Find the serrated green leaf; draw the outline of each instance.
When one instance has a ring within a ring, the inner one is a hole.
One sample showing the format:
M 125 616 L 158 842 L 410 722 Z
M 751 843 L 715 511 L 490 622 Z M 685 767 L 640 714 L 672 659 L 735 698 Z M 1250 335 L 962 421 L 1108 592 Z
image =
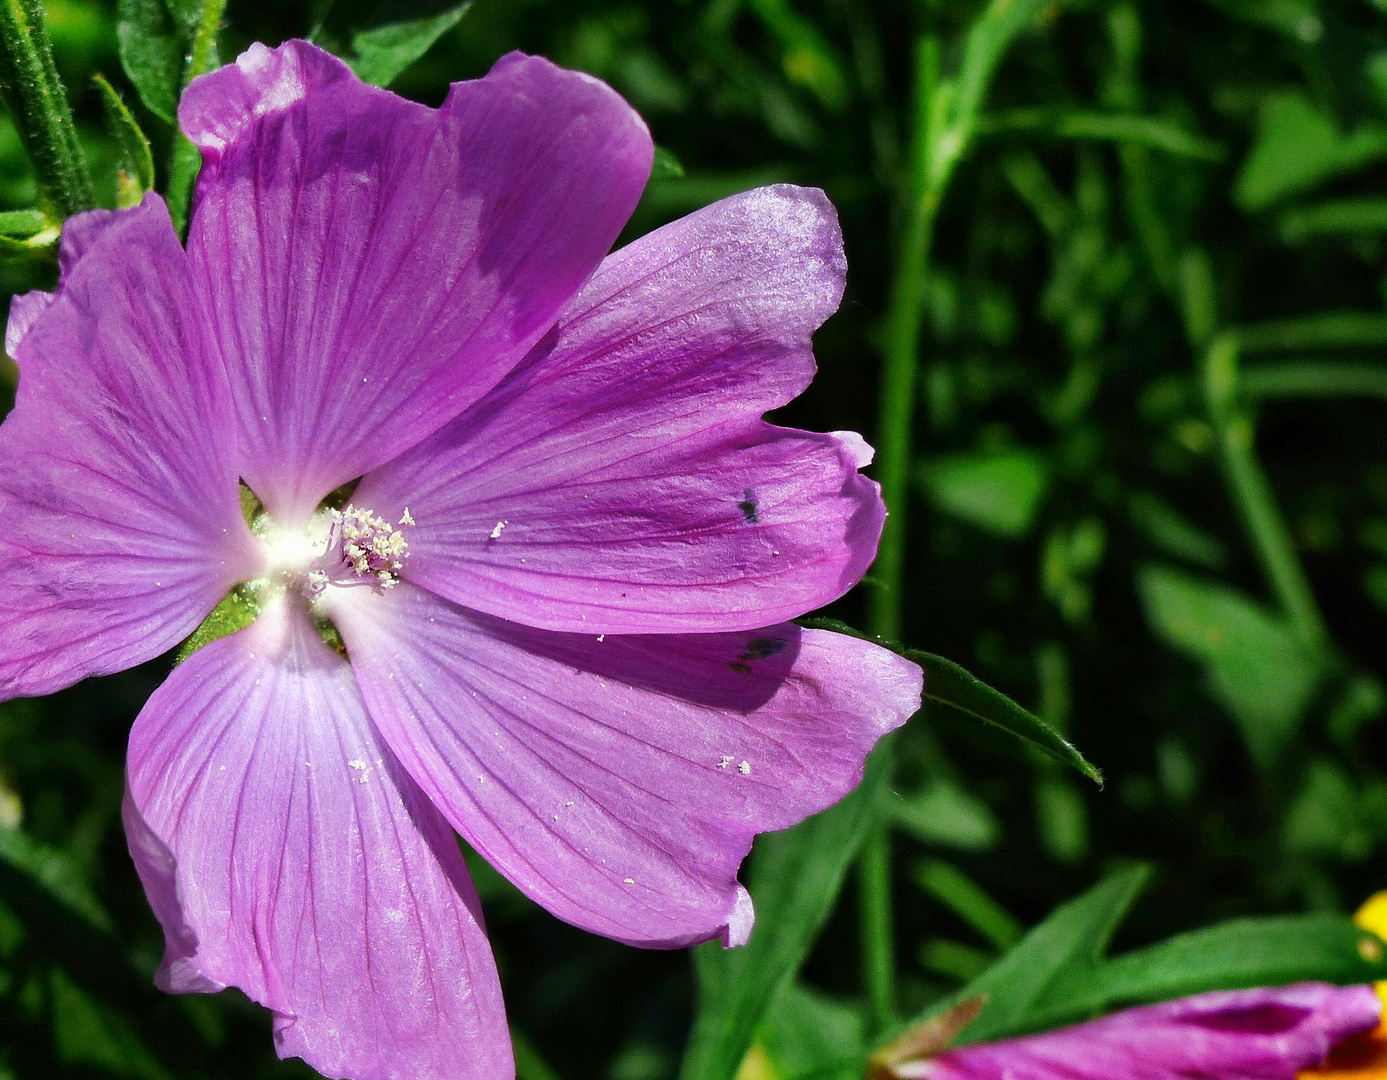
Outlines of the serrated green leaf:
M 103 75 L 98 74 L 94 77 L 118 151 L 119 171 L 117 186 L 117 205 L 121 208 L 128 208 L 139 204 L 145 192 L 153 190 L 155 182 L 154 163 L 149 141 L 120 96 Z
M 1288 624 L 1236 590 L 1163 567 L 1149 565 L 1138 574 L 1138 589 L 1154 632 L 1174 648 L 1204 663 L 1212 694 L 1235 716 L 1254 760 L 1263 768 L 1271 766 L 1298 724 L 1325 673 L 1318 657 L 1299 639 Z
M 1026 534 L 1032 527 L 1049 482 L 1049 468 L 1046 459 L 1036 451 L 1020 449 L 996 454 L 968 454 L 938 459 L 922 465 L 919 476 L 923 488 L 935 504 L 951 515 L 999 536 L 1018 537 Z
M 1003 1038 L 1035 1029 L 1035 1021 L 1055 990 L 1091 969 L 1102 955 L 1111 937 L 1149 878 L 1147 869 L 1138 867 L 1117 873 L 1074 900 L 1066 902 L 1024 937 L 1020 944 L 960 992 L 954 1000 L 961 1001 L 980 996 L 986 999 L 981 1013 L 963 1034 L 961 1041 L 970 1043 Z
M 726 951 L 715 941 L 693 950 L 699 995 L 695 1019 L 680 1074 L 681 1080 L 733 1080 L 771 1003 L 800 967 L 827 918 L 861 842 L 876 815 L 878 799 L 890 766 L 889 746 L 879 748 L 869 757 L 863 783 L 843 801 L 787 831 L 759 837 L 751 859 L 747 883 L 757 909 L 756 925 L 746 947 Z

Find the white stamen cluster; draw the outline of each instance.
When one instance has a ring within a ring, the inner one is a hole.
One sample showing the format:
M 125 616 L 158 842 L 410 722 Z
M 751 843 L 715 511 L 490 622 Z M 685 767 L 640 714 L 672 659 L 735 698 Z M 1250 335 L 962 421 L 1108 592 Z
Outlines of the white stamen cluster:
M 371 511 L 349 504 L 341 510 L 331 510 L 332 530 L 329 550 L 340 550 L 343 559 L 359 577 L 370 577 L 374 586 L 385 589 L 398 585 L 400 573 L 408 556 L 408 545 L 403 532 L 404 527 L 413 523 L 413 517 L 405 510 L 398 528 Z

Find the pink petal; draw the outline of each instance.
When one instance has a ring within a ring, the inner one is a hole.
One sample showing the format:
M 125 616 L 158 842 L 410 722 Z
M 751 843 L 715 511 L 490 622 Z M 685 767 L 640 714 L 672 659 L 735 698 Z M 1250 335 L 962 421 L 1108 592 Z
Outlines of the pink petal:
M 880 736 L 903 723 L 920 705 L 922 676 L 917 666 L 867 642 L 786 624 L 743 634 L 600 638 L 532 629 L 461 608 L 406 583 L 379 597 L 364 589 L 329 591 L 328 603 L 345 640 L 366 701 L 384 736 L 422 788 L 470 843 L 531 897 L 570 923 L 632 944 L 673 947 L 719 936 L 737 945 L 751 929 L 751 907 L 735 876 L 755 833 L 787 827 L 841 799 L 860 781 L 864 758 Z
M 204 155 L 188 249 L 234 389 L 242 430 L 242 473 L 273 514 L 286 524 L 305 519 L 324 494 L 417 443 L 490 389 L 546 330 L 605 254 L 640 197 L 654 150 L 639 116 L 605 84 L 538 59 L 511 54 L 481 80 L 455 84 L 444 107 L 435 111 L 363 84 L 339 61 L 305 42 L 289 42 L 274 51 L 256 44 L 234 64 L 193 82 L 180 107 L 180 123 Z
M 151 698 L 131 731 L 125 821 L 130 847 L 152 905 L 166 930 L 167 951 L 157 982 L 169 992 L 212 991 L 233 984 L 275 1012 L 279 1055 L 299 1056 L 325 1075 L 373 1080 L 488 1080 L 513 1076 L 504 1010 L 478 904 L 453 835 L 381 741 L 365 710 L 349 666 L 321 641 L 305 612 L 273 605 L 251 628 L 198 650 Z
M 0 593 L 0 698 L 48 693 L 86 677 L 121 670 L 160 654 L 188 635 L 234 584 L 256 573 L 261 557 L 241 515 L 235 467 L 235 428 L 220 366 L 207 361 L 185 258 L 159 196 L 150 195 L 140 207 L 119 213 L 97 212 L 71 219 L 64 236 L 64 276 L 58 293 L 17 297 L 8 328 L 22 373 L 15 409 L 0 427 L 0 555 L 6 578 Z
M 1383 1007 L 1370 986 L 1340 988 L 1320 983 L 1303 983 L 1280 988 L 1214 992 L 1121 1012 L 1095 1021 L 1029 1037 L 960 1047 L 913 1066 L 898 1069 L 901 1075 L 939 1080 L 1293 1080 L 1299 1070 L 1319 1065 L 1338 1042 L 1376 1027 Z
M 407 506 L 414 519 L 408 577 L 430 590 L 480 610 L 547 629 L 622 633 L 750 629 L 800 614 L 841 596 L 860 579 L 873 558 L 885 513 L 875 484 L 858 474 L 866 447 L 858 436 L 809 434 L 771 426 L 758 418 L 801 392 L 814 374 L 810 335 L 838 305 L 845 275 L 841 238 L 833 208 L 818 190 L 780 186 L 734 196 L 658 231 L 609 257 L 545 340 L 493 392 L 428 441 L 364 479 L 354 501 L 397 519 Z

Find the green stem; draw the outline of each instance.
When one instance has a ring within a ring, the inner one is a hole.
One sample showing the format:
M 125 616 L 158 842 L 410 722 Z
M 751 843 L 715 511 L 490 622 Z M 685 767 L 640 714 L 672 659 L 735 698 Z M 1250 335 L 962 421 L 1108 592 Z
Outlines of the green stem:
M 1255 454 L 1253 421 L 1238 399 L 1238 339 L 1232 331 L 1216 334 L 1203 354 L 1201 382 L 1210 419 L 1216 431 L 1218 450 L 1223 471 L 1251 544 L 1266 577 L 1293 629 L 1308 648 L 1322 656 L 1330 651 L 1330 637 L 1288 529 L 1278 509 L 1271 486 Z
M 933 228 L 940 192 L 931 182 L 930 158 L 939 94 L 939 50 L 937 38 L 926 36 L 917 47 L 906 236 L 898 257 L 887 320 L 887 341 L 881 397 L 876 473 L 889 511 L 873 571 L 880 588 L 869 596 L 869 625 L 874 633 L 893 640 L 899 638 L 903 612 L 904 548 L 916 389 L 917 348 L 921 322 L 921 305 Z M 894 1020 L 894 959 L 887 826 L 874 825 L 865 840 L 859 865 L 863 973 L 877 1030 L 885 1030 Z M 875 754 L 888 756 L 890 748 L 882 745 Z M 884 780 L 889 780 L 889 764 L 880 771 Z
M 176 130 L 167 193 L 167 201 L 173 223 L 180 236 L 185 234 L 194 185 L 201 166 L 200 151 L 180 132 Z M 226 5 L 226 0 L 205 0 L 190 56 L 184 73 L 183 86 L 184 91 L 192 80 L 216 67 L 219 62 L 216 44 L 216 37 Z
M 56 68 L 39 0 L 0 0 L 0 91 L 34 169 L 44 209 L 59 220 L 91 208 L 94 204 L 91 180 L 81 152 L 69 103 Z
M 859 892 L 861 908 L 861 933 L 872 1030 L 877 1034 L 890 1030 L 896 1022 L 894 945 L 892 917 L 889 833 L 886 828 L 876 827 L 867 836 L 860 855 L 859 874 Z
M 916 47 L 908 181 L 903 215 L 905 237 L 897 258 L 885 328 L 876 474 L 889 512 L 872 572 L 878 588 L 869 597 L 868 626 L 874 634 L 895 641 L 903 635 L 905 554 L 922 306 L 936 217 L 953 171 L 970 146 L 992 76 L 1015 36 L 1037 16 L 1043 0 L 992 0 L 968 33 L 957 78 L 941 81 L 939 41 L 934 35 L 924 35 Z M 888 838 L 885 826 L 876 826 L 867 838 L 860 866 L 864 976 L 877 1022 L 888 1022 L 894 1011 L 894 967 Z M 889 757 L 881 775 L 889 782 Z M 884 746 L 876 754 L 890 754 Z
M 882 380 L 876 475 L 890 513 L 884 527 L 873 574 L 879 587 L 870 597 L 869 625 L 873 633 L 894 640 L 900 638 L 903 609 L 904 549 L 917 377 L 917 353 L 922 314 L 921 304 L 935 219 L 943 187 L 932 180 L 931 162 L 937 106 L 940 97 L 938 40 L 927 36 L 917 48 L 910 185 L 906 209 L 906 233 L 897 261 L 887 317 L 887 343 Z

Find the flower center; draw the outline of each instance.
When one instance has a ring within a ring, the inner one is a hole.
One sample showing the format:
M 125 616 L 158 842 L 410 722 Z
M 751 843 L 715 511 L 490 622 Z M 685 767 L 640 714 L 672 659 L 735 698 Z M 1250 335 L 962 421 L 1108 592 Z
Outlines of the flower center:
M 253 526 L 269 554 L 263 583 L 277 585 L 313 600 L 330 585 L 341 587 L 367 585 L 378 591 L 395 587 L 409 554 L 405 529 L 415 523 L 407 508 L 397 526 L 369 510 L 349 504 L 341 509 L 320 509 L 302 529 L 283 529 L 265 514 Z

